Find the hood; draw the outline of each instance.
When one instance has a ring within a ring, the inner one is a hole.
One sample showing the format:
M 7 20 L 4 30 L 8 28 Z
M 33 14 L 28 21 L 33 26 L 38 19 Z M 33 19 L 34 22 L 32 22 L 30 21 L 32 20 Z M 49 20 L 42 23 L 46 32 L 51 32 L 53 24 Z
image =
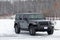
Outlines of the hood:
M 41 21 L 46 22 L 51 21 L 49 20 L 31 20 L 29 21 L 36 22 L 43 22 Z

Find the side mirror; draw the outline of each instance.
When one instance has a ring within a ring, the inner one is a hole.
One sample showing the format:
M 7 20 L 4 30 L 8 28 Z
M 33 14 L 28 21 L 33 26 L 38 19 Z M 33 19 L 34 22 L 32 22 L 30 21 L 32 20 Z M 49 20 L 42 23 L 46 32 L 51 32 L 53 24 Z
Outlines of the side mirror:
M 26 21 L 29 19 L 25 18 L 23 19 Z
M 46 20 L 45 16 L 44 19 Z
M 22 20 L 22 18 L 18 18 L 21 20 Z
M 26 18 L 23 19 L 27 22 L 28 22 L 28 19 Z

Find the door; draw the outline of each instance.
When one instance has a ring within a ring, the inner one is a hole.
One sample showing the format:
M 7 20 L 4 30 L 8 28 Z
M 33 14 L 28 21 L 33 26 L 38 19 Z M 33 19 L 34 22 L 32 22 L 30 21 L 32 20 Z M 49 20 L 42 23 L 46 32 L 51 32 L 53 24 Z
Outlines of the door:
M 27 19 L 26 15 L 27 17 L 26 13 L 24 16 L 23 14 L 23 21 L 22 19 L 23 23 L 22 21 L 23 26 L 21 26 L 25 29 L 28 29 L 28 26 L 29 24 L 27 20 Z
M 19 20 L 20 28 L 23 28 L 23 15 L 21 13 L 19 16 Z

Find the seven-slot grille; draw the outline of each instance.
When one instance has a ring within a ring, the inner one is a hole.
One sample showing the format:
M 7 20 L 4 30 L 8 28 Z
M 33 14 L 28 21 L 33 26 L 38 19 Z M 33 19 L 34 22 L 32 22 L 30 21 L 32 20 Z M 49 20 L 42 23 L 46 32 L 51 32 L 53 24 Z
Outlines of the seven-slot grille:
M 45 26 L 49 25 L 48 22 L 39 22 L 39 26 Z

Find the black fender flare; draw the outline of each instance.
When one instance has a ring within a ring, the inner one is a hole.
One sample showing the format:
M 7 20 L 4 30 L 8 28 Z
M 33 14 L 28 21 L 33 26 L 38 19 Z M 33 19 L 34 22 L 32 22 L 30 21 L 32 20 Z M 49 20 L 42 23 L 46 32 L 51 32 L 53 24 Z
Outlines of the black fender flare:
M 32 26 L 36 27 L 38 25 L 35 25 L 31 23 L 30 23 L 28 27 L 29 30 L 31 25 Z
M 19 28 L 19 25 L 20 27 L 19 23 L 15 23 L 14 25 L 14 29 L 17 24 Z

